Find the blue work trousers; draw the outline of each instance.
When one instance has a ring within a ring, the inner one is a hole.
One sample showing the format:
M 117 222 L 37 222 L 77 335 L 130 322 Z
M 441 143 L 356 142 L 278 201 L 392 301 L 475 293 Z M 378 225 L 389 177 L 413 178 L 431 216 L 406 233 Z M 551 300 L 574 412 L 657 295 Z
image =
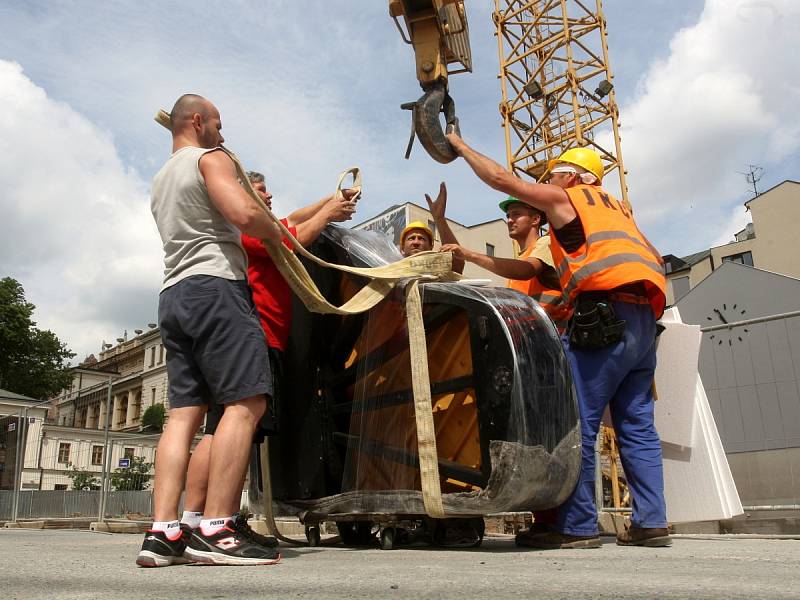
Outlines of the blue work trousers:
M 644 528 L 662 528 L 667 526 L 663 479 L 663 467 L 660 440 L 655 428 L 652 387 L 656 361 L 656 321 L 649 305 L 620 302 L 611 302 L 618 318 L 627 321 L 623 340 L 606 348 L 591 350 L 571 348 L 565 335 L 564 346 L 571 366 L 578 397 L 582 439 L 581 472 L 577 486 L 566 502 L 559 507 L 558 531 L 575 536 L 592 536 L 598 533 L 595 499 L 595 442 L 605 407 L 609 405 L 623 466 L 632 498 L 632 525 Z

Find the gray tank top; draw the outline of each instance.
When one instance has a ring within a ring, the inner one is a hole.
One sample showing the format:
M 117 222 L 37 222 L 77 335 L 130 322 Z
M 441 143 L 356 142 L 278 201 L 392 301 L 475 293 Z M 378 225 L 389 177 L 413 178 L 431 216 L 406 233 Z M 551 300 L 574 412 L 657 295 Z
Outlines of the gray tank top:
M 199 168 L 199 161 L 203 154 L 215 150 L 189 146 L 181 148 L 170 156 L 166 163 L 154 177 L 151 195 L 151 210 L 161 237 L 164 251 L 164 277 L 162 291 L 187 277 L 194 275 L 209 275 L 231 280 L 246 279 L 247 259 L 241 244 L 240 231 L 226 220 L 211 201 L 202 175 Z

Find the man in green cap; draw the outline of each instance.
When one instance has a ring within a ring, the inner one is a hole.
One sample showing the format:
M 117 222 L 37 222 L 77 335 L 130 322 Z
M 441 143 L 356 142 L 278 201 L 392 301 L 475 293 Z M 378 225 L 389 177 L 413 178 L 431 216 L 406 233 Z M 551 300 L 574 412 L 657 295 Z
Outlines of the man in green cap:
M 498 205 L 506 215 L 509 236 L 519 245 L 520 255 L 515 259 L 490 256 L 461 246 L 447 223 L 445 216 L 447 194 L 446 187 L 442 182 L 439 195 L 434 202 L 427 194 L 426 199 L 442 241 L 441 251 L 452 251 L 454 259 L 453 268 L 461 274 L 465 261 L 473 263 L 495 274 L 508 278 L 508 286 L 534 298 L 551 318 L 559 332 L 563 331 L 569 316 L 562 300 L 562 296 L 550 251 L 549 234 L 541 235 L 541 229 L 547 222 L 543 212 L 510 196 Z

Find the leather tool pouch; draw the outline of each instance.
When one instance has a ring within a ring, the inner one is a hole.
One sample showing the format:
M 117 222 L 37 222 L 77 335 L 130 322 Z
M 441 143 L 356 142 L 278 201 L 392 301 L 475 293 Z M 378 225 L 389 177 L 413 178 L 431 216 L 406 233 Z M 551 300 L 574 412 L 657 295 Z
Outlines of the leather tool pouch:
M 581 349 L 598 349 L 607 347 L 620 341 L 624 334 L 626 324 L 624 320 L 618 319 L 610 302 L 605 297 L 580 297 L 568 327 L 570 346 Z

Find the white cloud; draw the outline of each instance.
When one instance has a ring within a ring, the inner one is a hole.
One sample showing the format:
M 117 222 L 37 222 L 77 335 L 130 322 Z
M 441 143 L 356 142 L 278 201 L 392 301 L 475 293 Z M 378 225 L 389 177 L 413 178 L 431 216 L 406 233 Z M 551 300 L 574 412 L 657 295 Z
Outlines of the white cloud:
M 153 319 L 160 272 L 160 242 L 151 218 L 145 182 L 120 162 L 112 137 L 65 104 L 53 100 L 24 74 L 21 65 L 0 59 L 0 152 L 5 158 L 0 164 L 0 210 L 3 217 L 0 221 L 0 272 L 17 278 L 25 287 L 28 300 L 37 305 L 36 317 L 39 327 L 51 329 L 76 352 L 79 361 L 85 354 L 98 351 L 102 339 L 116 338 L 125 326 L 132 330 Z
M 800 11 L 793 0 L 749 1 L 707 0 L 697 24 L 678 31 L 671 41 L 668 58 L 653 63 L 637 87 L 636 97 L 621 105 L 623 152 L 631 195 L 640 223 L 664 252 L 685 253 L 698 250 L 721 238 L 729 239 L 746 221 L 744 210 L 746 183 L 742 173 L 750 163 L 770 168 L 800 150 L 800 121 L 796 116 L 800 90 L 794 76 L 800 69 L 798 54 Z
M 734 241 L 734 235 L 744 229 L 747 224 L 752 223 L 751 213 L 749 211 L 737 210 L 730 210 L 734 214 L 730 214 L 727 222 L 723 222 L 719 228 L 719 233 L 716 238 L 710 239 L 709 247 L 714 247 L 724 245 Z

